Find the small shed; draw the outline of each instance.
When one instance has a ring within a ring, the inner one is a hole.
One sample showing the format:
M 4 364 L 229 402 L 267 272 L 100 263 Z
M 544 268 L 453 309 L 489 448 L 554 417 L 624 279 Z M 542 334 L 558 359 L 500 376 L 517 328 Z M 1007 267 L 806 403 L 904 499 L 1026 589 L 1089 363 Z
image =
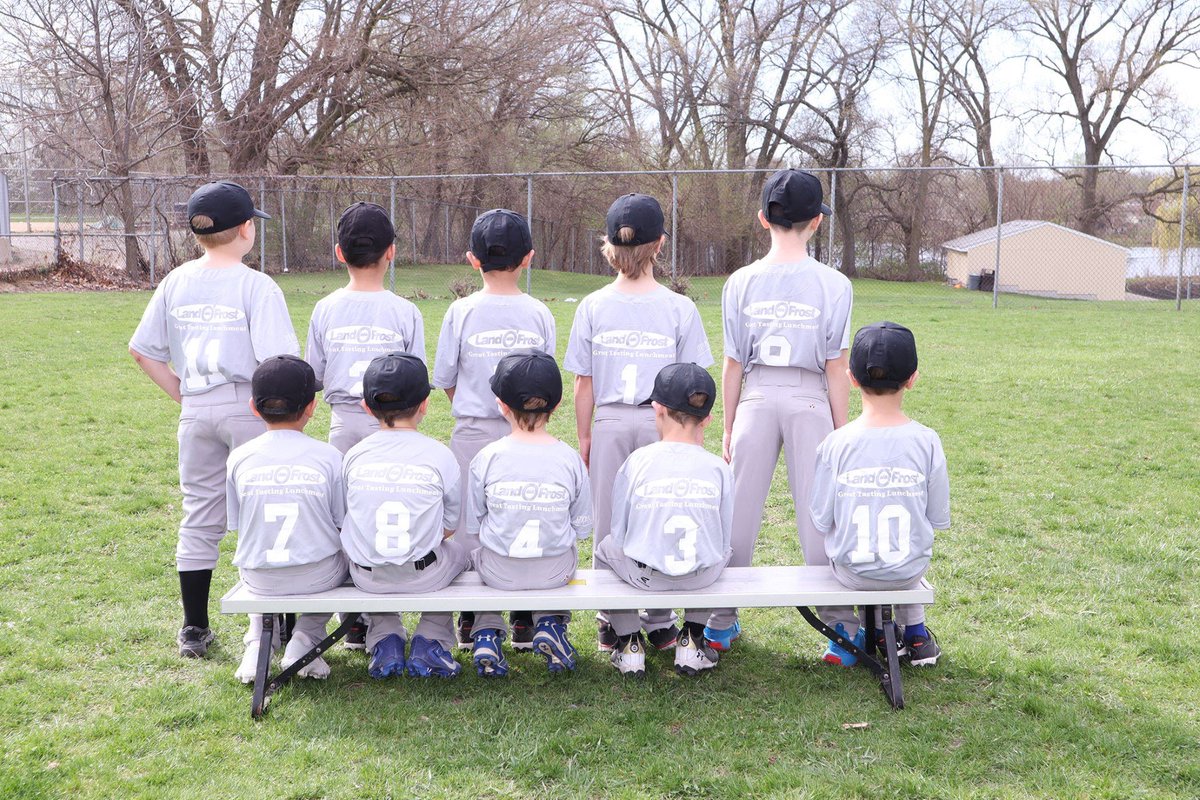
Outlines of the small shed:
M 1013 220 L 1000 226 L 1000 235 L 998 280 L 1000 291 L 1074 299 L 1125 300 L 1128 249 L 1104 240 L 1052 222 L 1035 220 Z M 944 243 L 947 279 L 967 286 L 970 276 L 986 275 L 996 270 L 997 227 L 992 227 Z

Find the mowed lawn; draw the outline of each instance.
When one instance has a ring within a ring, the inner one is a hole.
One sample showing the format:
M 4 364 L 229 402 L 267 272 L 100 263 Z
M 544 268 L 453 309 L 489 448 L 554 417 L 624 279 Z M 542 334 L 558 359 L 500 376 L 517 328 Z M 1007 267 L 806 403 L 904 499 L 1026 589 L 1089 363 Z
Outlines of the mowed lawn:
M 180 617 L 173 555 L 178 511 L 174 406 L 133 366 L 125 347 L 149 293 L 0 295 L 0 798 L 386 798 L 426 797 L 1153 798 L 1200 796 L 1200 563 L 1200 315 L 1161 303 L 1076 303 L 1005 297 L 996 311 L 987 296 L 937 287 L 858 282 L 854 322 L 896 319 L 916 331 L 923 377 L 907 402 L 911 415 L 940 431 L 951 469 L 953 527 L 939 537 L 930 577 L 939 599 L 928 615 L 945 651 L 936 669 L 904 672 L 908 709 L 891 711 L 869 673 L 821 664 L 822 643 L 793 610 L 746 610 L 743 637 L 715 673 L 692 681 L 674 675 L 668 654 L 653 655 L 644 682 L 622 681 L 594 647 L 594 623 L 582 612 L 570 628 L 583 660 L 577 673 L 550 677 L 537 655 L 515 656 L 510 677 L 488 683 L 468 671 L 455 681 L 369 680 L 363 655 L 337 649 L 330 681 L 294 683 L 280 693 L 261 724 L 249 719 L 249 688 L 233 680 L 246 619 L 216 614 L 216 601 L 236 580 L 229 537 L 214 582 L 213 623 L 220 642 L 205 662 L 183 662 L 173 646 Z M 779 473 L 758 551 L 759 563 L 799 563 L 792 503 Z M 431 355 L 456 266 L 399 270 L 398 291 L 420 292 Z M 538 272 L 533 291 L 555 311 L 563 353 L 576 299 L 603 279 Z M 280 277 L 301 339 L 314 302 L 344 281 L 342 274 Z M 720 357 L 719 280 L 692 283 L 716 353 Z M 448 404 L 438 395 L 426 431 L 448 439 Z M 551 430 L 574 442 L 569 398 Z M 329 414 L 323 407 L 308 430 L 324 438 Z M 708 445 L 718 447 L 720 424 L 712 425 Z

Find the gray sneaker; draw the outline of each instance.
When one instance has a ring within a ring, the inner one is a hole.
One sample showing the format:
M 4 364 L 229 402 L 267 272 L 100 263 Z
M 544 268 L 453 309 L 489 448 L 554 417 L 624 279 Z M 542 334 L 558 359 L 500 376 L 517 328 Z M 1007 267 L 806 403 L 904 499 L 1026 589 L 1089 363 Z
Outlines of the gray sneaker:
M 209 647 L 216 638 L 210 628 L 202 628 L 195 626 L 185 626 L 178 632 L 177 639 L 180 656 L 187 658 L 201 658 L 205 656 Z

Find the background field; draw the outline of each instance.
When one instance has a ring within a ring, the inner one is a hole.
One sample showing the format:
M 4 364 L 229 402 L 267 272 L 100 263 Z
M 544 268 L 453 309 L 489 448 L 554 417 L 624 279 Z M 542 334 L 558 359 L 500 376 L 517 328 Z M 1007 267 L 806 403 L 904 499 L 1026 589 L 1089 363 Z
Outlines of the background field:
M 180 620 L 173 555 L 178 510 L 173 407 L 135 368 L 125 349 L 148 293 L 0 295 L 0 749 L 0 797 L 82 797 L 783 797 L 798 798 L 1195 797 L 1200 794 L 1200 670 L 1197 659 L 1200 385 L 1197 312 L 1173 313 L 1162 303 L 1069 303 L 1012 297 L 996 312 L 978 292 L 856 282 L 855 324 L 891 318 L 915 329 L 923 376 L 910 401 L 910 414 L 940 431 L 951 467 L 953 528 L 940 537 L 930 577 L 939 595 L 929 617 L 946 650 L 938 668 L 904 675 L 909 708 L 893 713 L 868 674 L 821 665 L 821 643 L 793 611 L 746 611 L 744 636 L 714 675 L 687 681 L 672 674 L 667 656 L 653 657 L 644 683 L 622 682 L 594 650 L 590 618 L 581 614 L 571 631 L 585 658 L 577 674 L 551 678 L 539 656 L 517 656 L 509 680 L 486 683 L 469 673 L 452 682 L 370 681 L 361 655 L 335 651 L 330 681 L 288 686 L 261 725 L 248 719 L 249 689 L 233 681 L 245 618 L 212 616 L 220 644 L 204 663 L 181 662 L 172 641 Z M 761 563 L 799 562 L 791 503 L 778 474 L 758 555 Z M 457 267 L 400 271 L 397 290 L 422 293 L 430 353 Z M 561 354 L 577 299 L 602 283 L 598 278 L 538 272 L 534 290 L 557 315 Z M 314 302 L 342 281 L 323 274 L 280 278 L 302 335 Z M 715 349 L 719 349 L 719 279 L 692 283 Z M 218 597 L 236 580 L 227 539 L 213 589 Z M 438 396 L 428 431 L 448 437 L 448 405 Z M 566 412 L 554 419 L 553 432 L 573 442 L 573 423 Z M 324 437 L 329 413 L 322 409 L 309 432 Z

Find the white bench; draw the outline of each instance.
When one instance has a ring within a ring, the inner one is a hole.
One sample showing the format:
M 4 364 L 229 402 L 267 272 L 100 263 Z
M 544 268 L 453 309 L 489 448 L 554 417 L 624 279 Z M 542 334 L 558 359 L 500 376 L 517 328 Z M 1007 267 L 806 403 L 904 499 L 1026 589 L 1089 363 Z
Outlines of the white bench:
M 883 626 L 888 651 L 876 658 L 873 626 L 868 626 L 865 650 L 838 636 L 813 613 L 811 606 L 855 605 L 863 608 L 866 620 L 874 620 L 873 608 L 881 608 L 885 623 L 891 619 L 894 604 L 931 604 L 934 599 L 933 588 L 924 580 L 918 590 L 856 591 L 840 585 L 827 566 L 766 566 L 726 569 L 716 582 L 699 591 L 649 592 L 627 585 L 609 570 L 578 570 L 569 586 L 548 590 L 504 591 L 484 586 L 476 572 L 466 572 L 444 589 L 433 594 L 387 595 L 366 593 L 349 584 L 324 593 L 266 597 L 255 594 L 240 581 L 220 600 L 223 614 L 264 614 L 263 635 L 252 699 L 252 717 L 260 719 L 271 696 L 301 669 L 344 637 L 359 613 L 435 611 L 513 611 L 555 609 L 567 610 L 738 607 L 797 607 L 804 619 L 825 637 L 837 640 L 878 677 L 885 696 L 894 708 L 903 708 L 904 701 L 892 625 Z M 298 661 L 272 678 L 270 674 L 270 643 L 278 614 L 342 612 L 342 624 Z

